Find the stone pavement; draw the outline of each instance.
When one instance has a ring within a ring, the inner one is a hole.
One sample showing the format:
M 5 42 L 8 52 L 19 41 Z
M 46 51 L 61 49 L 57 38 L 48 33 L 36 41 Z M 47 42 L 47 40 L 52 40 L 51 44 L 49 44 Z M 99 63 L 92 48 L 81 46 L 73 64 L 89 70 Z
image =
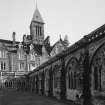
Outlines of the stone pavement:
M 53 98 L 44 96 L 39 96 L 38 94 L 27 92 L 23 92 L 10 89 L 2 89 L 4 90 L 0 90 L 0 105 L 76 105 L 71 102 L 70 104 L 69 102 L 69 104 Z

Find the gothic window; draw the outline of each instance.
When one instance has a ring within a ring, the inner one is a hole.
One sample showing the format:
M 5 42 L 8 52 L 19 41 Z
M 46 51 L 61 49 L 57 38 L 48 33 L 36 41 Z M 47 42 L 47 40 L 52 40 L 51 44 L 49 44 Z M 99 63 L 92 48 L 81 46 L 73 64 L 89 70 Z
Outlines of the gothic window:
M 5 58 L 5 51 L 3 51 L 3 58 Z
M 20 55 L 21 56 L 19 52 L 19 59 L 21 58 Z
M 3 62 L 1 62 L 1 70 L 3 70 Z
M 57 88 L 59 83 L 59 72 L 57 71 L 58 67 L 59 66 L 55 66 L 54 71 L 55 69 L 54 75 L 54 79 L 53 80 L 54 84 L 54 88 Z
M 95 82 L 93 82 L 94 86 L 94 88 L 93 86 L 94 90 L 99 90 L 97 91 L 104 90 L 105 90 L 105 58 L 104 60 L 105 56 L 105 45 L 103 46 L 101 46 L 97 51 L 93 57 L 92 65 L 91 69 L 92 69 L 93 76 L 92 74 L 93 77 L 93 81 Z
M 50 72 L 46 71 L 45 78 L 45 89 L 48 90 L 49 88 L 49 73 Z
M 42 81 L 41 74 L 39 74 L 39 89 L 43 88 L 42 87 L 42 82 L 41 84 Z
M 71 89 L 73 89 L 73 73 L 71 71 Z
M 68 74 L 68 88 L 70 89 L 71 77 L 69 73 Z
M 24 70 L 24 63 L 22 61 L 20 64 L 20 70 Z
M 6 68 L 6 63 L 4 61 L 4 71 Z
M 73 82 L 74 83 L 73 86 L 74 84 L 73 88 L 76 89 L 76 81 L 77 83 L 76 78 L 76 72 L 74 72 L 73 79 L 74 79 Z
M 38 35 L 40 35 L 40 27 L 38 25 Z
M 76 58 L 73 58 L 73 60 L 72 58 L 68 64 L 67 69 L 67 82 L 66 82 L 67 84 L 67 88 L 70 89 L 75 89 L 79 87 L 79 86 L 76 85 L 80 85 L 78 79 L 77 80 L 78 76 L 77 73 L 79 70 L 79 64 Z
M 40 26 L 40 37 L 42 35 L 42 31 Z
M 22 67 L 21 66 L 21 62 L 20 65 L 20 71 Z
M 57 88 L 57 79 L 59 78 L 56 77 L 56 73 L 54 76 L 54 88 Z
M 98 71 L 96 67 L 95 66 L 94 73 L 94 86 L 95 84 L 94 89 L 97 90 L 98 88 Z
M 39 34 L 39 26 L 37 26 L 37 37 Z
M 67 79 L 68 81 L 68 87 L 70 90 L 71 86 L 71 76 L 70 69 L 72 68 L 68 67 Z
M 38 33 L 38 28 L 36 24 L 36 36 Z

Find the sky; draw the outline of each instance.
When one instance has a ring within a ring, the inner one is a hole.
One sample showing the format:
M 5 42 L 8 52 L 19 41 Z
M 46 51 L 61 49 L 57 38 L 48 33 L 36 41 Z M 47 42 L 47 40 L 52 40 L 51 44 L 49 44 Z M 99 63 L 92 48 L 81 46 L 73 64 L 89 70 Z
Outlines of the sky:
M 61 35 L 62 39 L 63 39 L 65 35 L 68 35 L 68 39 L 70 44 L 73 44 L 85 35 L 86 35 L 93 31 L 102 25 L 105 24 L 105 0 L 37 0 L 37 6 L 42 16 L 45 23 L 44 33 L 46 38 L 49 34 L 51 43 L 52 44 L 59 40 L 59 36 Z M 36 6 L 36 0 L 0 0 L 0 39 L 3 39 L 12 40 L 12 32 L 16 32 L 16 40 L 18 41 L 22 41 L 22 36 L 25 34 L 30 34 L 30 30 L 29 28 Z

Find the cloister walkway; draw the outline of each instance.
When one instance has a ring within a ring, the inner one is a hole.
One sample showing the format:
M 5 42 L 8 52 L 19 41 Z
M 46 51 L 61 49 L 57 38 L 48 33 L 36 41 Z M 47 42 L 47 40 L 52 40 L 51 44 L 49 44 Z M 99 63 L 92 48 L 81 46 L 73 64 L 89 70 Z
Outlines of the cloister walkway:
M 76 105 L 71 102 L 69 104 L 61 101 L 59 100 L 44 96 L 39 96 L 38 94 L 27 92 L 18 91 L 11 89 L 1 89 L 0 92 L 0 105 Z

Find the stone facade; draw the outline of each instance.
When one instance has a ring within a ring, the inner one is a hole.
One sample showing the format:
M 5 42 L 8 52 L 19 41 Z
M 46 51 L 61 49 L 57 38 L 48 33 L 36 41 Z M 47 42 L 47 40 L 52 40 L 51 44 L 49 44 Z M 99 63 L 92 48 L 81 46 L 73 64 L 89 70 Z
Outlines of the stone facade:
M 50 44 L 50 38 L 48 35 L 45 39 L 44 32 L 44 22 L 40 13 L 37 7 L 36 9 L 33 16 L 30 26 L 30 35 L 23 35 L 23 41 L 21 42 L 17 42 L 15 38 L 15 32 L 13 32 L 12 39 L 14 40 L 6 40 L 0 39 L 0 81 L 2 82 L 10 78 L 18 77 L 24 74 L 26 74 L 30 71 L 31 71 L 39 66 L 50 59 L 50 58 L 67 49 L 66 40 L 63 40 L 61 39 L 52 46 Z M 53 55 L 52 52 L 55 52 Z
M 77 42 L 69 47 L 69 48 L 61 53 L 58 54 L 35 69 L 22 77 L 14 80 L 14 79 L 10 81 L 7 81 L 6 84 L 13 83 L 13 85 L 8 85 L 20 89 L 22 89 L 30 91 L 35 91 L 36 93 L 48 96 L 53 96 L 57 98 L 57 99 L 61 99 L 72 100 L 72 101 L 81 103 L 85 96 L 89 96 L 89 94 L 90 94 L 90 100 L 93 105 L 105 105 L 105 72 L 104 74 L 105 68 L 105 24 L 89 34 L 85 36 Z M 20 84 L 18 88 L 16 84 L 19 82 Z M 87 93 L 86 92 L 89 88 L 90 92 L 90 93 Z M 24 84 L 24 85 L 21 84 L 25 83 Z M 85 86 L 85 90 L 84 89 Z

